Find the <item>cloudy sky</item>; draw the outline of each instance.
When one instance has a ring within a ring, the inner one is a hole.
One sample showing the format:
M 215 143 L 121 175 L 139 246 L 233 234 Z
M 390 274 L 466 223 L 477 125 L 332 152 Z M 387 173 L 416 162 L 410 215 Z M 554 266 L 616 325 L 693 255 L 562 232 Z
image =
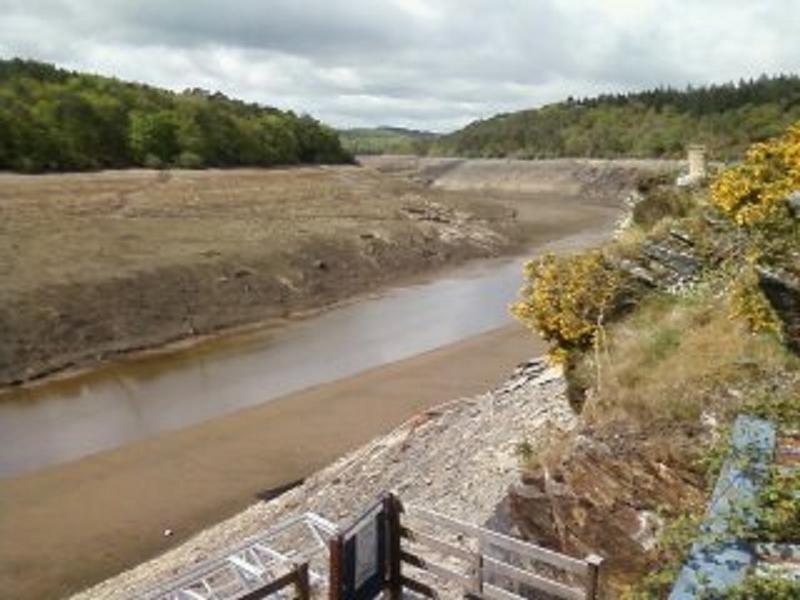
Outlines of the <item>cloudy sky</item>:
M 335 126 L 392 125 L 446 131 L 492 114 L 600 92 L 647 88 L 656 85 L 718 82 L 776 72 L 800 72 L 800 0 L 138 0 L 0 0 L 0 57 L 21 56 L 172 88 L 201 87 L 250 100 L 311 114 Z

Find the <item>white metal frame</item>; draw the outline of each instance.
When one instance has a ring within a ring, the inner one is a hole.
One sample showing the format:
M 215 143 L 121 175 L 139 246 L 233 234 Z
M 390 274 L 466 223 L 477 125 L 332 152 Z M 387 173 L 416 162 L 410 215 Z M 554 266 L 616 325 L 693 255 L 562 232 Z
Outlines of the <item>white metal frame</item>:
M 326 552 L 328 548 L 327 541 L 338 531 L 335 524 L 314 513 L 305 513 L 287 520 L 264 532 L 249 538 L 214 558 L 205 561 L 177 578 L 159 585 L 136 597 L 146 600 L 236 600 L 274 580 L 298 564 Z M 294 549 L 289 552 L 280 552 L 269 545 L 279 535 L 288 534 L 299 528 L 297 535 L 301 535 L 304 529 L 310 534 L 314 544 L 308 548 Z M 311 586 L 328 581 L 326 575 L 310 568 L 309 578 Z M 275 597 L 283 597 L 286 592 L 277 592 Z

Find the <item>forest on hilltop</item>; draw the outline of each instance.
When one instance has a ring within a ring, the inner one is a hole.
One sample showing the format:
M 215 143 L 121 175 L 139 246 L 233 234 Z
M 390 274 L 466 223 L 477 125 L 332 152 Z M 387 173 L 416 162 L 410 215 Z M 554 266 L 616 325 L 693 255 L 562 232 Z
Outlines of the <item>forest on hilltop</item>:
M 572 99 L 535 109 L 499 115 L 472 123 L 462 129 L 435 140 L 428 151 L 432 154 L 477 157 L 552 158 L 557 157 L 681 157 L 688 143 L 705 143 L 715 159 L 732 159 L 741 155 L 749 144 L 775 136 L 800 117 L 800 76 L 781 75 L 719 85 L 689 87 L 684 90 L 661 88 L 636 93 L 605 95 L 589 99 Z
M 385 127 L 371 128 L 356 128 L 340 130 L 339 134 L 345 149 L 355 154 L 369 155 L 380 154 L 425 154 L 434 140 L 439 136 L 435 133 L 395 127 Z
M 337 133 L 311 117 L 229 98 L 223 94 L 194 89 L 178 93 L 141 84 L 124 82 L 113 78 L 69 71 L 36 61 L 13 59 L 0 61 L 0 169 L 30 172 L 82 170 L 141 166 L 158 168 L 174 166 L 188 168 L 279 165 L 301 163 L 338 163 L 352 161 L 351 156 L 342 147 Z

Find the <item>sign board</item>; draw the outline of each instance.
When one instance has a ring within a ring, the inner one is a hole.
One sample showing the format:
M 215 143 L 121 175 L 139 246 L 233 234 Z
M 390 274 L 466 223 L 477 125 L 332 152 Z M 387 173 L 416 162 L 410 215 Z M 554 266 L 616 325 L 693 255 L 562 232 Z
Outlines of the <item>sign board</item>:
M 381 501 L 364 513 L 342 536 L 342 565 L 340 597 L 344 600 L 371 600 L 381 594 L 386 580 L 387 562 L 386 556 L 387 536 L 387 520 L 383 502 Z

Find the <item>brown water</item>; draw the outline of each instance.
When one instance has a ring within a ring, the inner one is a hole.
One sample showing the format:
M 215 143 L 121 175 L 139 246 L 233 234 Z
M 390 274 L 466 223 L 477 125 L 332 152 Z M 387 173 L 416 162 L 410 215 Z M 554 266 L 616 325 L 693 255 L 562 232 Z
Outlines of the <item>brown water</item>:
M 252 333 L 228 336 L 189 349 L 123 361 L 88 373 L 27 389 L 11 390 L 0 396 L 0 436 L 5 450 L 0 454 L 0 477 L 6 478 L 115 447 L 165 431 L 177 429 L 242 409 L 298 390 L 398 360 L 502 326 L 509 321 L 507 306 L 516 293 L 521 281 L 521 260 L 494 261 L 458 270 L 438 280 L 402 288 L 327 311 L 316 316 Z
M 494 260 L 456 270 L 436 280 L 399 288 L 300 320 L 246 334 L 224 336 L 211 342 L 179 351 L 130 359 L 73 377 L 30 388 L 11 389 L 0 395 L 0 436 L 5 450 L 0 454 L 0 478 L 8 478 L 224 415 L 312 386 L 390 363 L 503 326 L 510 321 L 508 306 L 520 287 L 522 258 Z M 561 249 L 591 243 L 591 236 L 583 233 L 537 249 Z

